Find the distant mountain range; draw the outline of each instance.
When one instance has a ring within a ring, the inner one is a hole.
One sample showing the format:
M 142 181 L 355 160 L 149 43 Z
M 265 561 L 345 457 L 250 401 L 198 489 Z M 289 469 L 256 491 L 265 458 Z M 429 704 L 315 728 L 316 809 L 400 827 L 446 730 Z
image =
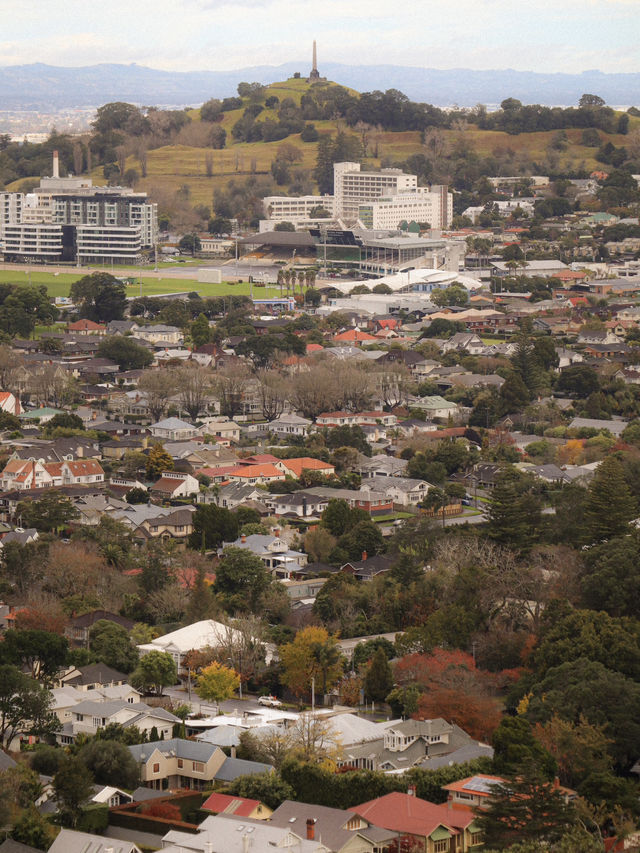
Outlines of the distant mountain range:
M 242 81 L 268 83 L 288 78 L 298 71 L 306 75 L 309 69 L 301 63 L 288 63 L 277 66 L 258 66 L 229 71 L 168 72 L 137 65 L 109 64 L 72 68 L 35 64 L 0 67 L 0 109 L 52 111 L 65 108 L 98 106 L 111 101 L 121 100 L 139 104 L 161 106 L 198 104 L 212 97 L 223 97 L 235 94 L 237 84 Z M 576 104 L 584 92 L 600 95 L 611 106 L 640 104 L 640 73 L 609 73 L 586 71 L 578 74 L 525 72 L 509 70 L 475 71 L 462 68 L 441 70 L 390 65 L 355 66 L 326 62 L 320 68 L 320 73 L 332 80 L 360 91 L 399 89 L 413 100 L 444 106 L 473 106 L 478 103 L 497 104 L 506 97 L 515 97 L 526 103 L 567 106 Z

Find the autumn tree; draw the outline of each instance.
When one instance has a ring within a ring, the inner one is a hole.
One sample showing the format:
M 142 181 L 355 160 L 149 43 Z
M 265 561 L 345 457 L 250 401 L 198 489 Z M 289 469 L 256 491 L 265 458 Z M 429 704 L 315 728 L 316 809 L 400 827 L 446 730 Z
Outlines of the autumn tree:
M 231 546 L 224 549 L 223 556 L 217 567 L 214 591 L 228 611 L 243 613 L 247 612 L 258 613 L 261 600 L 271 583 L 271 579 L 261 558 L 246 549 Z
M 298 698 L 308 695 L 311 689 L 312 678 L 315 679 L 316 688 L 321 688 L 324 693 L 334 685 L 342 673 L 342 666 L 340 650 L 335 639 L 323 628 L 310 626 L 299 631 L 294 640 L 280 648 L 280 655 L 284 670 L 282 680 Z
M 160 442 L 152 445 L 147 457 L 146 468 L 147 478 L 154 480 L 161 476 L 163 471 L 172 471 L 174 467 L 173 459 Z
M 209 702 L 214 701 L 218 706 L 220 702 L 232 697 L 240 684 L 240 675 L 233 669 L 215 661 L 200 671 L 196 687 L 196 692 L 201 699 Z

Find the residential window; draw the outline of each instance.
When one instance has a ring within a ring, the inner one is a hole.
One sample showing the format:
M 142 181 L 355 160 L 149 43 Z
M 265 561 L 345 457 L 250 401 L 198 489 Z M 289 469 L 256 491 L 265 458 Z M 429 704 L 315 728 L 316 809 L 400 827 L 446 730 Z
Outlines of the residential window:
M 473 832 L 475 833 L 471 833 L 471 845 L 477 845 L 482 844 L 482 833 L 478 832 Z
M 153 772 L 155 773 L 159 773 L 160 769 L 160 767 L 159 763 L 154 763 L 153 766 Z
M 204 763 L 195 761 L 192 763 L 193 769 L 193 771 L 196 772 L 203 773 L 205 768 Z
M 177 763 L 178 768 L 183 768 L 183 759 L 178 758 Z
M 449 839 L 442 839 L 444 840 L 434 841 L 434 853 L 448 853 L 450 847 L 450 843 Z

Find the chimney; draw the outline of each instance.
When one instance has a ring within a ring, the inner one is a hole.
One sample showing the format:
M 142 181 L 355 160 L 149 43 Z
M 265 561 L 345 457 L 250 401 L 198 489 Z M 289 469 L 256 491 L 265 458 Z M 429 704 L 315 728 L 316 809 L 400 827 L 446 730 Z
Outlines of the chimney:
M 246 536 L 247 535 L 243 534 L 241 536 L 241 543 L 246 543 Z
M 416 797 L 416 786 L 414 785 L 409 785 L 407 789 L 407 795 L 412 797 Z
M 368 557 L 367 551 L 366 550 L 362 552 L 362 558 L 361 556 L 362 561 L 366 561 Z
M 276 527 L 273 531 L 275 537 L 278 538 L 280 537 L 281 532 L 280 528 Z
M 59 162 L 58 151 L 54 149 L 53 154 L 53 173 L 52 178 L 60 178 L 59 171 Z
M 310 818 L 306 820 L 306 836 L 307 840 L 315 840 L 315 827 L 316 819 Z

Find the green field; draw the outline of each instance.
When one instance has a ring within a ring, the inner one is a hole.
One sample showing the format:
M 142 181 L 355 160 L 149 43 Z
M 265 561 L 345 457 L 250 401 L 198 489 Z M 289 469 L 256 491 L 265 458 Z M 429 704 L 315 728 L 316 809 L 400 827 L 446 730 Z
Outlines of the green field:
M 204 298 L 231 294 L 250 295 L 251 289 L 249 283 L 207 283 L 185 278 L 172 279 L 164 278 L 141 277 L 141 287 L 136 274 L 136 283 L 127 286 L 127 296 L 150 295 L 183 292 L 197 292 Z M 0 270 L 0 283 L 45 285 L 50 296 L 68 296 L 72 283 L 87 274 L 87 270 L 75 273 L 62 273 L 58 274 L 28 270 Z M 254 286 L 254 298 L 263 298 L 280 295 L 280 289 L 274 286 L 263 288 Z M 134 277 L 135 271 L 130 271 L 130 277 Z

